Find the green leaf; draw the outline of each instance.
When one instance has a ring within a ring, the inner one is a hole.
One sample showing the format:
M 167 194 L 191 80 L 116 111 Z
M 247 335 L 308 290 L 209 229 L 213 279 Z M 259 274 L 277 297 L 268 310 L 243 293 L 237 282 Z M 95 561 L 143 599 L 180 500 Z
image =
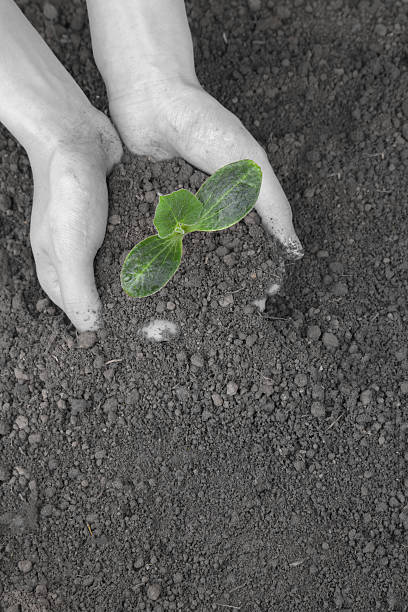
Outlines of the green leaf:
M 154 219 L 154 224 L 160 237 L 163 238 L 177 231 L 183 235 L 185 226 L 193 224 L 199 219 L 202 208 L 202 204 L 192 193 L 185 189 L 181 189 L 167 195 L 160 196 Z
M 196 194 L 203 206 L 200 218 L 185 231 L 215 231 L 225 229 L 233 225 L 246 216 L 254 206 L 258 197 L 262 180 L 262 172 L 259 166 L 251 160 L 242 160 L 226 165 L 218 170 L 206 180 Z
M 151 295 L 159 290 L 167 283 L 177 270 L 180 264 L 182 253 L 182 234 L 175 233 L 165 238 L 161 238 L 158 236 L 150 236 L 136 245 L 127 256 L 123 265 L 121 273 L 121 283 L 124 290 L 129 296 L 141 298 Z

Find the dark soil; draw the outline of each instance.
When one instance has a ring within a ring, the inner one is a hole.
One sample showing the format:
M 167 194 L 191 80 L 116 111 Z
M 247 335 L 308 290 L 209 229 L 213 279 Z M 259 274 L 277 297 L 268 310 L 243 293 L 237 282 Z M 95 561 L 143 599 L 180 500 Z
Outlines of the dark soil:
M 408 610 L 408 452 L 407 265 L 408 63 L 408 1 L 296 0 L 281 3 L 263 0 L 188 1 L 198 72 L 203 85 L 242 120 L 267 150 L 291 202 L 306 255 L 302 261 L 286 265 L 286 281 L 281 294 L 270 301 L 263 315 L 250 305 L 250 298 L 275 271 L 278 253 L 253 216 L 227 232 L 187 237 L 182 268 L 162 292 L 141 302 L 129 299 L 120 288 L 119 273 L 124 254 L 141 238 L 150 234 L 157 190 L 163 194 L 181 185 L 196 190 L 205 176 L 181 160 L 156 163 L 127 155 L 110 177 L 111 216 L 106 239 L 96 261 L 97 279 L 105 309 L 105 326 L 91 348 L 80 348 L 74 329 L 41 292 L 35 276 L 28 235 L 32 186 L 27 156 L 3 128 L 0 133 L 0 609 L 11 611 L 199 611 L 284 612 Z M 55 13 L 34 2 L 19 0 L 23 10 L 97 107 L 106 109 L 104 86 L 94 66 L 83 2 L 55 3 Z M 161 343 L 149 342 L 139 331 L 154 318 L 175 322 L 178 332 Z

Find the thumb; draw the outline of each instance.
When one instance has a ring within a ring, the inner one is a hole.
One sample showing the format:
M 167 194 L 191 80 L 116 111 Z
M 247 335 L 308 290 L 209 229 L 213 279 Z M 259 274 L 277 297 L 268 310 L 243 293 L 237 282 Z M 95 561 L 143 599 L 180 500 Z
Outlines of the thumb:
M 93 259 L 88 259 L 71 261 L 69 265 L 65 263 L 59 266 L 57 270 L 63 305 L 63 309 L 71 321 L 80 332 L 87 331 L 95 331 L 101 327 L 101 317 L 102 305 L 96 287 L 93 268 Z
M 303 257 L 304 252 L 303 247 L 297 235 L 293 225 L 291 208 L 285 193 L 270 164 L 267 163 L 262 166 L 263 178 L 259 197 L 255 207 L 262 220 L 265 227 L 270 234 L 274 235 L 283 247 L 285 258 L 293 260 Z

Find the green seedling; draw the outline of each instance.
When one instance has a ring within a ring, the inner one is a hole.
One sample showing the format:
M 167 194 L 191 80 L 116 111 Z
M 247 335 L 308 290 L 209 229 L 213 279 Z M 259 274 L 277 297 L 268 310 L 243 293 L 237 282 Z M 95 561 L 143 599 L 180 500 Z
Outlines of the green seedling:
M 151 236 L 138 243 L 127 255 L 121 271 L 121 283 L 124 290 L 129 296 L 140 298 L 149 296 L 160 290 L 173 276 L 181 263 L 182 251 L 182 240 L 186 234 L 196 231 L 219 231 L 232 226 L 245 217 L 255 205 L 259 194 L 262 178 L 261 168 L 251 160 L 242 160 L 227 165 L 219 169 L 205 181 L 195 195 L 185 189 L 181 189 L 167 195 L 160 196 L 154 219 L 154 224 L 158 235 Z

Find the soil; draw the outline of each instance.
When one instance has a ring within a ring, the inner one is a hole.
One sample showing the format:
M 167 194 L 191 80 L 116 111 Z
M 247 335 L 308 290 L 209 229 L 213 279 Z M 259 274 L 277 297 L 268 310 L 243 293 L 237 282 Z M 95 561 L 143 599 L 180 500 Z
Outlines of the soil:
M 287 263 L 284 286 L 261 313 L 250 302 L 268 279 L 283 279 L 276 246 L 264 233 L 255 214 L 226 232 L 187 236 L 182 268 L 163 291 L 143 301 L 129 299 L 120 289 L 119 272 L 124 255 L 140 239 L 150 234 L 157 192 L 165 193 L 182 186 L 196 191 L 205 176 L 180 159 L 161 163 L 127 154 L 109 178 L 111 211 L 106 240 L 96 260 L 97 282 L 104 305 L 105 328 L 96 336 L 78 336 L 63 314 L 46 299 L 37 282 L 28 240 L 32 177 L 25 152 L 3 128 L 0 135 L 0 609 L 9 611 L 184 611 L 239 610 L 247 612 L 408 610 L 408 456 L 407 217 L 408 109 L 407 0 L 297 0 L 284 3 L 262 0 L 187 1 L 199 77 L 204 86 L 244 122 L 266 149 L 289 198 L 306 255 L 301 262 Z M 19 5 L 97 107 L 107 110 L 103 84 L 93 62 L 84 3 L 18 1 Z M 156 318 L 175 324 L 159 343 L 149 340 L 141 330 Z

